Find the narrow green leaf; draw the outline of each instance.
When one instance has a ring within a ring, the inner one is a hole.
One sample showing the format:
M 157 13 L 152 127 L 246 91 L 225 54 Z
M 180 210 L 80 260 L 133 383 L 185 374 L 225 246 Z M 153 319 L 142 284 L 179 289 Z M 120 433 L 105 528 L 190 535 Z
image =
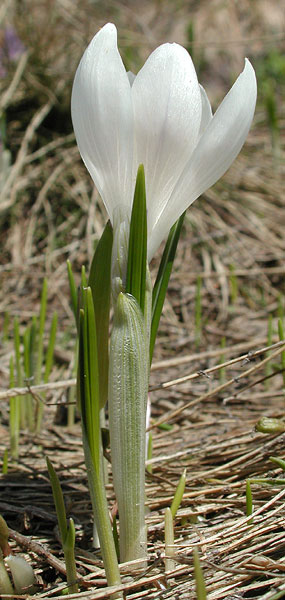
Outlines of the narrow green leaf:
M 108 378 L 109 356 L 109 321 L 110 305 L 111 283 L 111 266 L 113 235 L 113 230 L 109 221 L 105 227 L 104 231 L 96 247 L 91 265 L 88 283 L 92 292 L 96 324 L 97 346 L 100 396 L 100 408 L 105 406 L 108 396 Z
M 47 383 L 48 381 L 51 370 L 53 364 L 53 360 L 55 343 L 57 327 L 57 314 L 58 313 L 54 312 L 52 320 L 49 338 L 48 346 L 45 358 L 45 366 L 44 379 L 44 383 Z
M 101 440 L 99 416 L 99 393 L 96 330 L 95 318 L 92 294 L 90 287 L 84 289 L 84 310 L 80 310 L 80 326 L 79 349 L 79 368 L 80 392 L 82 419 L 95 469 L 97 474 L 99 473 L 100 457 L 100 448 Z
M 151 460 L 152 459 L 153 443 L 152 434 L 150 431 L 148 435 L 147 452 L 147 460 Z M 152 464 L 148 464 L 146 467 L 147 472 L 151 474 L 153 469 L 152 468 Z
M 31 326 L 28 326 L 25 331 L 23 337 L 24 358 L 24 371 L 26 379 L 31 377 L 30 353 L 30 344 Z
M 19 387 L 23 387 L 23 375 L 21 361 L 20 337 L 19 328 L 19 322 L 17 318 L 14 318 L 14 340 L 15 358 L 15 362 L 16 372 L 15 381 Z M 27 424 L 27 413 L 26 409 L 25 398 L 22 398 L 21 405 L 19 400 L 20 419 L 21 427 L 25 428 Z
M 144 168 L 141 164 L 138 169 L 131 217 L 130 228 L 127 269 L 126 284 L 126 292 L 135 297 L 143 313 L 144 312 L 146 281 L 147 244 L 147 223 L 146 202 L 145 179 Z
M 69 260 L 67 260 L 67 267 L 69 284 L 71 300 L 72 307 L 75 319 L 76 322 L 77 320 L 77 313 L 78 309 L 77 302 L 77 288 L 75 282 L 71 264 Z
M 184 212 L 176 223 L 172 227 L 169 233 L 160 264 L 153 291 L 152 302 L 152 319 L 150 341 L 150 363 L 152 360 L 154 346 L 158 327 L 163 306 L 170 277 L 177 247 L 185 214 Z
M 65 539 L 64 546 L 65 548 L 74 550 L 75 542 L 75 529 L 74 522 L 72 518 L 69 518 L 69 522 L 67 527 L 67 531 Z
M 250 481 L 253 484 L 269 485 L 276 486 L 285 486 L 285 479 L 271 478 L 251 478 Z
M 29 377 L 32 377 L 34 375 L 36 367 L 37 347 L 37 336 L 38 324 L 37 319 L 35 316 L 32 318 L 32 322 L 30 327 L 29 344 L 29 364 L 30 362 L 29 371 Z
M 274 457 L 269 457 L 270 460 L 284 470 L 285 470 L 285 460 L 280 459 L 282 458 Z
M 197 600 L 207 600 L 207 597 L 203 571 L 201 567 L 198 552 L 195 548 L 193 552 L 194 566 L 195 581 L 196 587 L 196 594 Z
M 17 382 L 18 386 L 22 387 L 23 383 L 23 377 L 21 363 L 20 343 L 19 322 L 17 318 L 15 318 L 14 323 L 14 344 L 15 352 L 16 364 Z
M 52 488 L 53 496 L 55 505 L 59 528 L 62 544 L 64 546 L 67 534 L 66 514 L 63 495 L 59 480 L 51 462 L 47 456 L 46 461 L 50 480 Z
M 27 382 L 33 383 L 33 359 L 34 355 L 33 350 L 33 341 L 35 340 L 34 331 L 34 319 L 32 324 L 27 327 L 25 331 L 23 336 L 24 358 L 24 371 Z M 34 400 L 30 394 L 26 395 L 28 396 L 24 396 L 23 401 L 25 404 L 25 408 L 28 425 L 30 431 L 33 431 L 35 426 L 35 421 Z
M 65 558 L 68 589 L 69 594 L 78 592 L 78 585 L 76 581 L 76 569 L 74 553 L 75 539 L 75 530 L 74 523 L 72 518 L 69 519 L 69 523 L 67 524 L 66 514 L 63 495 L 60 483 L 57 475 L 50 460 L 46 456 L 46 461 L 50 480 L 51 482 L 53 495 L 56 511 L 61 540 Z
M 252 514 L 253 510 L 252 492 L 250 482 L 251 481 L 247 480 L 246 485 L 246 515 L 249 516 Z M 252 518 L 249 522 L 250 525 L 253 521 L 253 519 Z
M 181 503 L 185 488 L 186 480 L 186 470 L 185 468 L 182 474 L 173 499 L 170 509 L 173 517 L 174 518 Z
M 12 397 L 10 400 L 9 423 L 10 433 L 10 447 L 11 455 L 14 460 L 18 459 L 19 451 L 19 439 L 20 417 L 20 397 Z M 15 385 L 14 366 L 14 360 L 12 355 L 10 361 L 10 386 L 12 389 Z
M 78 364 L 78 381 L 77 392 L 81 410 L 83 444 L 90 492 L 92 503 L 94 518 L 99 537 L 101 549 L 107 580 L 109 585 L 113 585 L 120 584 L 120 576 L 112 531 L 110 521 L 102 473 L 100 471 L 100 466 L 101 460 L 98 461 L 96 466 L 96 449 L 94 452 L 94 443 L 92 421 L 92 406 L 90 400 L 89 356 L 88 333 L 88 327 L 86 315 L 87 307 L 86 292 L 85 294 L 85 309 L 80 309 L 79 314 L 79 341 Z M 121 598 L 121 593 L 117 593 L 114 597 Z M 100 459 L 100 444 L 97 451 Z M 89 287 L 93 309 L 92 293 Z M 99 401 L 97 407 L 99 415 Z M 98 389 L 97 387 L 99 397 L 99 386 Z
M 78 327 L 78 358 L 77 381 L 77 399 L 78 407 L 81 412 L 83 426 L 85 427 L 86 416 L 85 415 L 85 398 L 84 398 L 85 392 L 84 362 L 84 338 L 83 334 L 84 326 L 84 310 L 80 308 L 79 312 Z M 82 404 L 81 399 L 82 397 L 84 400 Z
M 47 298 L 47 282 L 46 277 L 43 282 L 42 292 L 41 297 L 40 314 L 39 321 L 38 342 L 37 353 L 37 360 L 35 374 L 35 384 L 39 384 L 41 381 L 41 374 L 43 358 L 44 331 L 45 325 L 46 316 Z

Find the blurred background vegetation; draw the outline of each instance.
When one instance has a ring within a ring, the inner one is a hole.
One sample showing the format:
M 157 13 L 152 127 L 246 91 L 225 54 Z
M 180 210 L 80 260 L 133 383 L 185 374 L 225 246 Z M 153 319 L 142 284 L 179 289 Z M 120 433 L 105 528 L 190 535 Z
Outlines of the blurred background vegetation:
M 1 319 L 17 316 L 24 325 L 35 312 L 34 302 L 39 306 L 43 277 L 48 277 L 48 307 L 57 308 L 61 316 L 59 323 L 62 335 L 74 327 L 69 303 L 65 259 L 70 258 L 76 273 L 83 262 L 88 266 L 95 241 L 101 233 L 106 217 L 104 209 L 76 149 L 70 114 L 70 97 L 74 73 L 86 45 L 104 23 L 111 20 L 118 27 L 119 47 L 127 69 L 137 72 L 150 52 L 160 43 L 174 41 L 183 44 L 192 55 L 200 79 L 215 109 L 243 67 L 245 56 L 249 57 L 255 68 L 258 80 L 258 104 L 254 124 L 243 152 L 226 177 L 194 204 L 189 212 L 177 267 L 188 261 L 194 274 L 186 320 L 180 307 L 173 307 L 173 316 L 192 331 L 197 277 L 198 272 L 211 269 L 219 274 L 222 265 L 232 270 L 277 265 L 284 251 L 281 233 L 284 227 L 284 202 L 281 185 L 282 163 L 282 132 L 284 128 L 284 108 L 282 104 L 285 88 L 284 28 L 282 2 L 262 0 L 155 0 L 151 1 L 41 0 L 3 0 L 0 10 L 0 234 Z M 202 287 L 205 321 L 222 316 L 227 323 L 233 273 L 231 278 L 205 279 Z M 258 275 L 249 284 L 243 279 L 238 291 L 243 290 L 244 309 L 260 309 L 265 306 L 277 307 L 276 298 L 284 291 L 281 275 L 262 283 Z M 222 295 L 223 311 L 219 302 Z

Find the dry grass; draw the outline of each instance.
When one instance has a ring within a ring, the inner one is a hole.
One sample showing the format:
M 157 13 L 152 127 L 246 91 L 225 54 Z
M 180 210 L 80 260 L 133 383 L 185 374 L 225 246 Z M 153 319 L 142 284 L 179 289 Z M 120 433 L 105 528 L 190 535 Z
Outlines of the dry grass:
M 259 80 L 259 105 L 246 146 L 226 176 L 189 209 L 159 330 L 151 379 L 153 411 L 153 445 L 152 473 L 147 476 L 147 494 L 149 541 L 149 571 L 130 579 L 127 567 L 122 568 L 126 598 L 196 598 L 191 551 L 198 546 L 209 599 L 259 598 L 269 600 L 285 596 L 284 490 L 281 469 L 268 460 L 270 456 L 284 457 L 284 432 L 267 435 L 257 433 L 254 426 L 261 416 L 284 417 L 284 388 L 280 345 L 266 351 L 269 314 L 273 316 L 273 343 L 278 343 L 277 317 L 284 315 L 284 197 L 282 191 L 284 148 L 281 144 L 285 123 L 281 107 L 282 86 L 277 82 L 275 92 L 279 132 L 268 126 L 263 79 Z M 160 1 L 152 2 L 97 2 L 61 0 L 35 2 L 27 0 L 20 3 L 5 1 L 0 16 L 3 26 L 14 23 L 27 51 L 15 65 L 10 63 L 5 80 L 0 81 L 2 119 L 7 127 L 7 145 L 11 153 L 12 167 L 0 192 L 1 252 L 0 266 L 1 286 L 0 305 L 2 322 L 6 313 L 19 316 L 23 327 L 38 310 L 42 279 L 49 277 L 49 320 L 55 307 L 60 317 L 55 367 L 46 394 L 45 428 L 40 436 L 22 433 L 19 465 L 9 464 L 8 474 L 1 478 L 0 510 L 11 528 L 12 548 L 27 553 L 35 567 L 40 581 L 38 598 L 58 597 L 65 586 L 64 567 L 56 530 L 56 519 L 45 462 L 45 454 L 53 461 L 62 482 L 68 515 L 75 518 L 77 563 L 83 599 L 109 598 L 100 555 L 91 549 L 91 512 L 78 423 L 71 431 L 60 421 L 62 408 L 72 381 L 74 325 L 68 297 L 68 287 L 65 260 L 69 258 L 78 274 L 82 263 L 88 264 L 95 239 L 101 234 L 106 214 L 79 158 L 74 141 L 69 114 L 69 97 L 74 70 L 87 41 L 108 18 L 120 26 L 120 42 L 128 66 L 135 70 L 152 48 L 162 41 L 175 40 L 187 44 L 186 30 L 192 20 L 195 34 L 192 47 L 201 78 L 215 103 L 221 99 L 241 67 L 244 55 L 249 55 L 262 78 L 270 50 L 282 54 L 282 8 L 275 3 L 245 1 L 237 3 Z M 187 471 L 186 491 L 175 521 L 176 570 L 168 576 L 167 589 L 164 571 L 164 510 L 170 503 L 184 467 Z M 9 447 L 8 418 L 9 359 L 13 351 L 12 326 L 1 347 L 1 409 L 2 417 L 0 455 Z M 262 477 L 274 480 L 270 485 L 252 485 L 254 508 L 253 523 L 246 516 L 246 479 Z M 198 329 L 194 311 L 198 276 L 201 280 L 202 324 Z M 156 424 L 167 421 L 172 431 L 160 430 Z M 111 508 L 114 499 L 111 481 L 108 488 Z

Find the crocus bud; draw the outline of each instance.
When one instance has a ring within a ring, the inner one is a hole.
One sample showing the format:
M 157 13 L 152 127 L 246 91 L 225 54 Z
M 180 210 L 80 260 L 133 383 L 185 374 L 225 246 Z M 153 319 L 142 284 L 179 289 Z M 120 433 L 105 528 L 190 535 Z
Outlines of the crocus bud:
M 6 562 L 10 569 L 12 576 L 16 593 L 19 594 L 33 594 L 37 591 L 36 584 L 35 586 L 36 580 L 35 575 L 33 569 L 29 563 L 22 557 L 10 555 L 6 558 Z

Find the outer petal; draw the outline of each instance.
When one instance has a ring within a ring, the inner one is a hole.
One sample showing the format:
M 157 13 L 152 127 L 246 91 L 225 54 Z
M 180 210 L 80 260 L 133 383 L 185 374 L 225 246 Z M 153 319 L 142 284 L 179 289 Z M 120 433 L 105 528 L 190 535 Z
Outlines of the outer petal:
M 185 49 L 177 44 L 164 44 L 156 49 L 150 56 L 134 80 L 132 88 L 135 122 L 135 146 L 136 158 L 134 166 L 135 173 L 140 162 L 144 164 L 146 179 L 146 187 L 148 211 L 148 227 L 150 232 L 158 219 L 185 165 L 197 142 L 201 117 L 201 95 L 195 70 L 191 58 Z
M 75 76 L 72 93 L 71 106 L 73 125 L 78 145 L 82 158 L 102 197 L 109 215 L 112 221 L 114 206 L 119 204 L 131 206 L 132 197 L 132 184 L 130 174 L 132 170 L 133 118 L 130 83 L 117 48 L 117 32 L 115 26 L 111 24 L 107 24 L 96 34 L 83 55 Z
M 171 226 L 184 211 L 199 196 L 210 187 L 224 174 L 241 150 L 249 130 L 253 117 L 255 108 L 257 91 L 255 73 L 251 64 L 246 58 L 245 67 L 226 96 L 199 140 L 198 144 L 191 158 L 188 162 L 157 225 L 153 231 L 149 243 L 149 258 L 151 258 L 162 240 L 167 234 Z

